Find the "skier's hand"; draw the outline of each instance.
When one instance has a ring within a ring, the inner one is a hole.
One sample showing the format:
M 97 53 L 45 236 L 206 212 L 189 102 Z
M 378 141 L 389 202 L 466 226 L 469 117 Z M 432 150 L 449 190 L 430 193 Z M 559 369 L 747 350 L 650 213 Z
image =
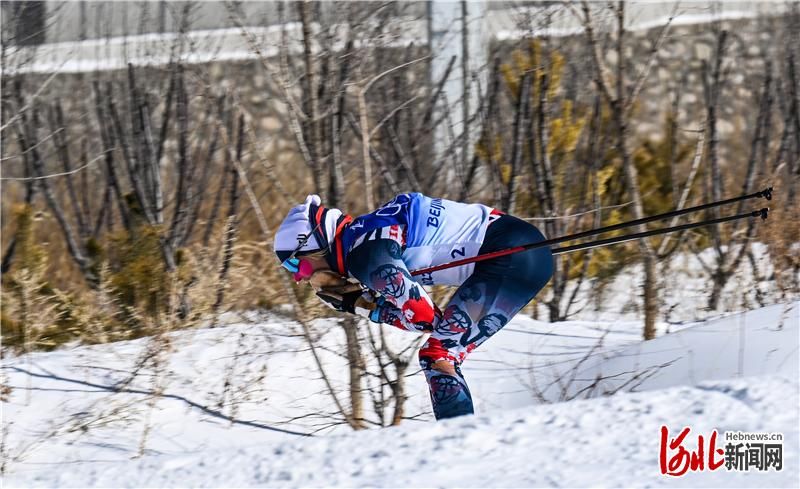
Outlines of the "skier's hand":
M 378 306 L 377 302 L 376 302 L 374 293 L 370 290 L 366 290 L 363 294 L 356 299 L 353 306 L 354 314 L 363 317 L 367 319 L 371 319 L 373 312 Z
M 378 295 L 375 299 L 375 304 L 369 315 L 369 319 L 373 322 L 381 324 L 383 323 L 392 324 L 397 317 L 399 310 L 382 296 Z
M 346 278 L 331 270 L 316 270 L 309 278 L 310 285 L 317 291 L 326 289 L 335 290 L 354 286 Z
M 345 312 L 358 315 L 362 317 L 369 318 L 371 313 L 376 308 L 375 298 L 371 290 L 364 291 L 359 284 L 351 284 L 344 287 L 331 287 L 318 290 L 316 294 L 324 303 L 333 309 L 341 312 Z

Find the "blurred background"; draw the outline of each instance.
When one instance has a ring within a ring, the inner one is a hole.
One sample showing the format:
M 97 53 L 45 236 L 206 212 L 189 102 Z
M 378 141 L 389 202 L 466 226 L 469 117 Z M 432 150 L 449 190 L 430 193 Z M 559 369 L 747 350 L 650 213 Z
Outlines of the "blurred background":
M 272 233 L 289 208 L 316 192 L 326 205 L 357 216 L 404 191 L 486 204 L 530 220 L 551 237 L 774 187 L 769 221 L 752 220 L 560 256 L 553 281 L 525 312 L 540 320 L 560 321 L 585 311 L 604 311 L 604 291 L 625 268 L 641 267 L 624 307 L 642 321 L 642 337 L 650 339 L 686 297 L 667 300 L 662 291 L 681 287 L 669 281 L 679 266 L 688 267 L 701 285 L 687 292 L 694 316 L 765 305 L 797 297 L 800 261 L 797 195 L 800 172 L 800 6 L 794 2 L 429 2 L 19 2 L 2 2 L 2 320 L 3 346 L 19 351 L 50 349 L 69 342 L 107 342 L 218 322 L 224 312 L 275 311 L 306 321 L 330 313 L 282 274 L 271 250 Z

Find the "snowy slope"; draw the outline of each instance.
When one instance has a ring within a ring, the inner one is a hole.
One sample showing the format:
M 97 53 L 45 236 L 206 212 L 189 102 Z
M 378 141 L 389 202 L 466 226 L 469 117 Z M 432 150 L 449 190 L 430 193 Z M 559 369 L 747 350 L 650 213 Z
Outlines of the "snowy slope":
M 291 322 L 275 316 L 257 324 L 174 333 L 169 337 L 172 350 L 157 369 L 141 363 L 152 341 L 147 339 L 27 355 L 4 360 L 2 374 L 13 391 L 3 405 L 5 484 L 11 487 L 202 486 L 454 486 L 647 485 L 797 487 L 798 477 L 798 340 L 800 303 L 795 302 L 683 325 L 651 342 L 640 343 L 640 323 L 575 321 L 550 324 L 519 316 L 470 358 L 463 369 L 476 399 L 477 416 L 432 424 L 423 377 L 417 371 L 409 379 L 409 415 L 421 414 L 422 421 L 408 421 L 398 428 L 354 433 L 340 426 L 310 438 L 290 433 L 310 433 L 328 420 L 304 416 L 333 410 L 308 352 Z M 709 435 L 711 429 L 782 432 L 785 437 L 783 472 L 741 474 L 716 471 L 671 480 L 658 472 L 659 427 L 664 423 L 673 431 L 691 425 L 693 433 Z M 337 350 L 339 330 L 331 319 L 314 325 L 322 332 L 323 360 L 336 385 L 344 388 L 346 370 Z M 390 338 L 399 345 L 415 337 L 392 330 Z M 584 396 L 592 399 L 541 404 Z M 594 396 L 620 391 L 610 398 Z M 226 383 L 235 387 L 224 396 Z M 143 446 L 144 456 L 133 459 Z
M 533 324 L 524 327 L 533 335 L 552 334 L 557 336 L 526 345 L 515 338 L 498 336 L 492 340 L 504 344 L 508 351 L 535 359 L 522 383 L 536 383 L 541 396 L 550 401 L 608 394 L 623 390 L 649 390 L 680 385 L 693 385 L 706 380 L 716 380 L 746 376 L 781 374 L 796 378 L 798 363 L 798 325 L 800 318 L 797 303 L 769 307 L 741 313 L 724 315 L 705 321 L 680 325 L 680 329 L 648 342 L 639 342 L 638 329 L 630 329 L 631 323 L 583 323 L 577 322 L 547 324 L 545 331 Z M 542 358 L 549 350 L 552 356 L 557 347 L 565 349 L 551 359 Z M 519 372 L 518 368 L 509 365 L 507 372 Z M 568 326 L 569 333 L 563 334 L 562 326 Z M 492 376 L 497 376 L 497 369 L 493 369 Z M 521 404 L 531 403 L 522 399 Z
M 55 487 L 107 487 L 196 486 L 227 487 L 258 486 L 492 487 L 569 486 L 712 486 L 791 487 L 797 483 L 797 448 L 786 446 L 783 472 L 733 474 L 722 471 L 698 473 L 676 480 L 661 476 L 657 466 L 660 425 L 689 426 L 706 433 L 715 427 L 747 431 L 782 431 L 788 439 L 797 441 L 796 413 L 786 408 L 797 401 L 797 382 L 759 377 L 704 385 L 698 388 L 678 387 L 652 393 L 625 394 L 606 398 L 517 409 L 491 416 L 468 417 L 435 424 L 414 424 L 378 431 L 305 439 L 294 438 L 270 443 L 246 443 L 175 455 L 150 456 L 135 460 L 105 461 L 44 469 L 12 476 L 7 484 Z M 765 413 L 778 413 L 773 419 L 766 419 Z

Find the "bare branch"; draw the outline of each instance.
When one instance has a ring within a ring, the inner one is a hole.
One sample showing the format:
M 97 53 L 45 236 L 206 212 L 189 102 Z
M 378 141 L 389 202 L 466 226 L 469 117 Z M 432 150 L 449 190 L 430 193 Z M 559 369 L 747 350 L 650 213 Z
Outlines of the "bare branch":
M 629 96 L 627 97 L 625 111 L 630 113 L 636 101 L 657 58 L 662 45 L 667 36 L 673 20 L 677 14 L 679 3 L 676 2 L 665 25 L 661 29 L 655 43 L 654 43 L 648 56 L 647 62 L 639 75 Z
M 105 156 L 106 152 L 105 151 L 82 166 L 67 172 L 63 172 L 51 174 L 47 174 L 33 177 L 0 177 L 0 180 L 23 181 L 34 181 L 53 178 L 64 176 L 68 176 L 79 172 L 87 168 Z

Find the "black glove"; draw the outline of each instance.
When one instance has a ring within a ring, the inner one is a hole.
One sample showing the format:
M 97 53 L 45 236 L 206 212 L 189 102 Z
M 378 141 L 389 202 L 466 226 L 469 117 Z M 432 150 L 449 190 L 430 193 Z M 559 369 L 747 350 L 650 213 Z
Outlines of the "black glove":
M 340 312 L 355 313 L 355 305 L 358 298 L 362 296 L 363 292 L 359 290 L 343 293 L 338 293 L 334 291 L 326 290 L 321 290 L 316 292 L 316 295 L 330 307 Z

